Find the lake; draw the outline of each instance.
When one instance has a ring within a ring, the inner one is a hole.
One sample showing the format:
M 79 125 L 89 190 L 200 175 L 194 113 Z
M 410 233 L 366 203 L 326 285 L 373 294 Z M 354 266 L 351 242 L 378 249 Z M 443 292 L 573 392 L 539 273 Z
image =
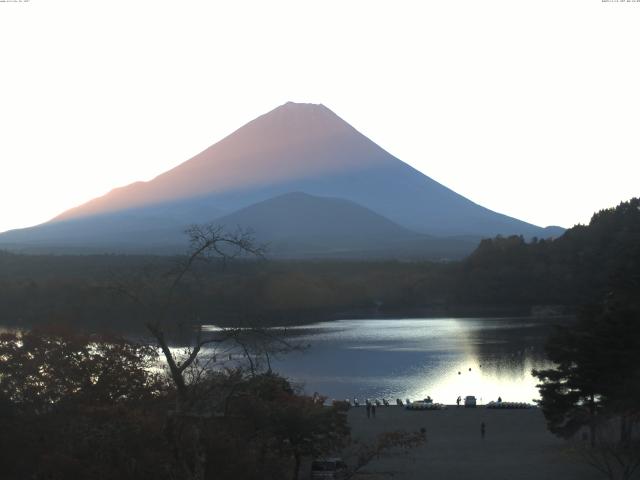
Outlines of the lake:
M 311 345 L 306 351 L 287 354 L 272 362 L 275 370 L 299 385 L 308 393 L 318 392 L 333 399 L 357 398 L 361 401 L 365 398 L 394 400 L 398 398 L 416 400 L 430 395 L 435 402 L 453 404 L 458 396 L 475 395 L 482 404 L 501 396 L 504 401 L 530 402 L 539 396 L 531 370 L 552 366 L 544 356 L 544 342 L 553 324 L 566 323 L 571 319 L 495 318 L 468 319 L 442 318 L 428 319 L 343 320 L 294 327 L 291 332 L 298 343 Z
M 332 399 L 388 399 L 394 402 L 396 398 L 416 400 L 431 396 L 436 403 L 454 404 L 457 396 L 475 395 L 482 404 L 501 397 L 505 401 L 531 402 L 539 397 L 536 380 L 531 374 L 532 369 L 540 369 L 553 366 L 545 357 L 544 344 L 554 325 L 568 325 L 574 320 L 570 317 L 542 318 L 518 318 L 365 319 L 340 320 L 287 328 L 289 338 L 294 344 L 309 345 L 304 351 L 277 356 L 271 360 L 273 369 L 310 394 L 317 392 Z M 202 353 L 206 357 L 213 354 L 213 349 L 205 348 Z M 242 364 L 234 362 L 220 362 L 221 367 Z M 174 353 L 179 356 L 185 347 L 173 347 Z M 204 326 L 204 331 L 216 331 L 218 327 Z

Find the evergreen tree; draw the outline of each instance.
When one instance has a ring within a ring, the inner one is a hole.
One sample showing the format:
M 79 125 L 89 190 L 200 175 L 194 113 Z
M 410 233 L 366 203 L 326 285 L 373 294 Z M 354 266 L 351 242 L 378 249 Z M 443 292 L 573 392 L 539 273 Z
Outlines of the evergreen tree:
M 585 425 L 590 427 L 592 445 L 596 439 L 596 430 L 599 423 L 608 422 L 613 418 L 620 419 L 620 442 L 629 441 L 633 422 L 640 418 L 640 364 L 637 359 L 640 348 L 640 204 L 636 198 L 613 209 L 596 213 L 590 225 L 592 233 L 589 241 L 591 256 L 608 271 L 608 286 L 604 298 L 596 305 L 583 309 L 576 326 L 559 330 L 550 339 L 547 346 L 548 358 L 558 366 L 552 369 L 533 372 L 540 380 L 541 406 L 551 431 L 561 436 L 570 437 Z

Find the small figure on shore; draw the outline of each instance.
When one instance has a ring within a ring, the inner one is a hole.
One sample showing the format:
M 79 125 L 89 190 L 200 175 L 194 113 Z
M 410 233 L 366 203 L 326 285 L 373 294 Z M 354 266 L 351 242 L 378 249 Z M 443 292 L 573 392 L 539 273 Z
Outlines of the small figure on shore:
M 376 405 L 374 404 L 372 405 L 371 406 L 371 413 L 373 418 L 377 417 L 376 416 Z
M 370 418 L 371 414 L 372 407 L 370 403 L 367 400 L 366 407 L 366 412 L 367 418 Z
M 484 420 L 481 424 L 480 428 L 481 438 L 484 439 L 485 437 L 486 430 Z
M 458 396 L 456 400 L 456 404 L 458 408 L 459 407 L 462 399 L 461 400 L 461 396 Z

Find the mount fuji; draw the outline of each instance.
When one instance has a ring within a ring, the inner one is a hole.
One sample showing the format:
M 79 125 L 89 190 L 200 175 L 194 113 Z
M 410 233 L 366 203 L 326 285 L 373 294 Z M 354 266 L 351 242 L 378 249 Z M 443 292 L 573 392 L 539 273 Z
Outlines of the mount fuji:
M 564 231 L 559 227 L 543 228 L 484 208 L 439 183 L 388 153 L 323 105 L 289 102 L 255 119 L 189 160 L 147 182 L 138 182 L 119 188 L 62 213 L 45 224 L 0 234 L 0 247 L 16 250 L 48 252 L 137 252 L 170 253 L 184 250 L 186 240 L 182 232 L 189 224 L 215 222 L 231 228 L 238 226 L 255 230 L 258 239 L 277 243 L 277 257 L 366 257 L 375 252 L 375 256 L 398 258 L 406 256 L 428 258 L 459 257 L 471 251 L 480 238 L 498 235 L 557 236 Z

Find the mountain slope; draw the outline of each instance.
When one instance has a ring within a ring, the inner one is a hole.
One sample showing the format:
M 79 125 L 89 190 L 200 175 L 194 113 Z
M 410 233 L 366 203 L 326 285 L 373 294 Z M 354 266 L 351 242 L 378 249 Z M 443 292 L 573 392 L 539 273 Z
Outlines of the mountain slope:
M 394 223 L 382 216 L 353 202 L 342 199 L 318 197 L 299 192 L 292 192 L 257 203 L 226 216 L 219 218 L 217 222 L 230 228 L 237 226 L 252 229 L 256 234 L 268 240 L 293 238 L 302 239 L 316 239 L 320 241 L 330 238 L 366 240 L 368 238 L 416 236 L 416 234 Z
M 203 223 L 262 201 L 291 192 L 303 192 L 315 196 L 340 198 L 354 202 L 407 229 L 436 236 L 459 236 L 486 237 L 515 234 L 543 237 L 557 234 L 558 230 L 547 230 L 489 210 L 463 197 L 392 156 L 322 105 L 287 103 L 257 118 L 189 160 L 147 182 L 139 182 L 120 188 L 61 214 L 50 222 L 30 229 L 0 235 L 0 244 L 37 241 L 42 246 L 54 240 L 56 244 L 81 244 L 88 230 L 105 230 L 102 239 L 106 242 L 129 243 L 132 227 L 140 237 L 152 233 L 161 244 L 163 230 L 178 231 L 190 223 Z
M 351 201 L 335 198 L 318 197 L 298 192 L 287 194 L 260 202 L 218 219 L 216 222 L 231 230 L 238 228 L 251 229 L 258 242 L 268 242 L 269 255 L 291 257 L 360 257 L 429 258 L 459 258 L 470 252 L 478 244 L 475 240 L 442 239 L 416 233 L 398 225 L 382 216 Z
M 404 226 L 427 233 L 446 235 L 475 235 L 490 236 L 502 234 L 542 235 L 543 230 L 535 226 L 489 210 L 474 203 L 440 184 L 389 154 L 322 105 L 298 104 L 290 102 L 254 120 L 186 162 L 148 182 L 139 182 L 116 190 L 60 215 L 57 220 L 85 216 L 189 199 L 208 197 L 222 209 L 233 210 L 278 195 L 293 191 L 349 199 L 375 211 Z
M 218 215 L 214 222 L 231 231 L 238 229 L 250 230 L 259 244 L 268 244 L 267 256 L 278 258 L 341 258 L 364 259 L 384 258 L 407 259 L 459 259 L 472 252 L 479 242 L 480 237 L 450 238 L 435 237 L 411 231 L 366 208 L 348 200 L 313 196 L 297 191 L 262 201 L 224 216 L 213 210 L 208 211 L 211 216 Z M 178 219 L 166 214 L 172 210 L 160 209 L 152 217 L 150 208 L 53 222 L 37 227 L 11 231 L 1 236 L 1 245 L 19 251 L 37 253 L 49 252 L 60 253 L 150 253 L 162 254 L 183 253 L 187 247 L 187 238 L 184 232 L 186 225 Z M 73 238 L 69 238 L 69 230 L 74 232 Z

